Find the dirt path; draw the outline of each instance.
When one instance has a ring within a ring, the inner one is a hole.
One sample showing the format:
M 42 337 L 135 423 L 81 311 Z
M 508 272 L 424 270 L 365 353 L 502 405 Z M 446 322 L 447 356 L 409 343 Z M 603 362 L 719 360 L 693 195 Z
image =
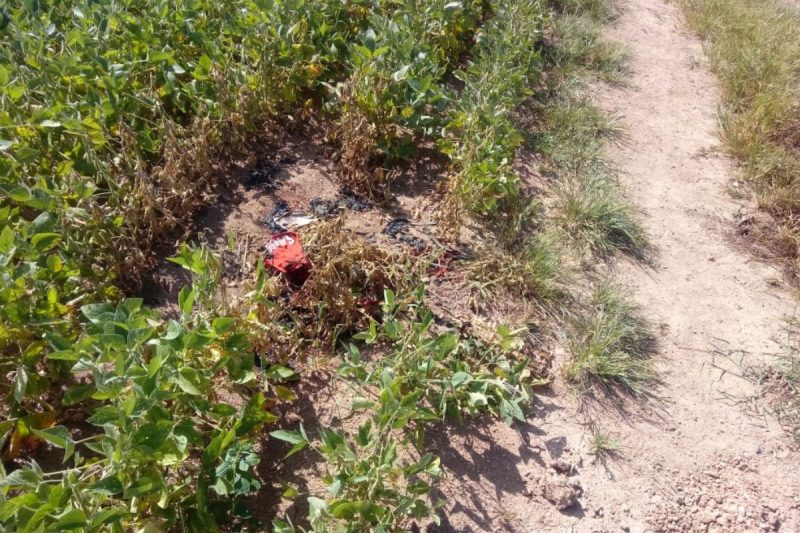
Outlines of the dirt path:
M 718 98 L 715 80 L 707 68 L 700 43 L 681 27 L 676 7 L 661 0 L 627 0 L 623 16 L 609 35 L 630 47 L 631 69 L 628 86 L 601 89 L 598 100 L 608 112 L 621 116 L 627 137 L 610 151 L 610 159 L 620 168 L 629 196 L 642 212 L 642 221 L 659 255 L 652 269 L 626 263 L 618 265 L 614 276 L 629 285 L 646 315 L 660 328 L 659 368 L 664 384 L 655 392 L 662 398 L 625 414 L 599 408 L 590 415 L 602 429 L 615 433 L 623 448 L 619 458 L 602 464 L 589 455 L 587 415 L 579 414 L 567 388 L 557 383 L 552 396 L 540 398 L 539 411 L 529 427 L 517 432 L 498 425 L 477 433 L 447 436 L 443 461 L 453 474 L 444 489 L 449 519 L 443 530 L 474 531 L 800 531 L 800 459 L 774 420 L 763 412 L 753 384 L 721 369 L 740 373 L 739 365 L 758 365 L 778 353 L 783 332 L 782 317 L 793 314 L 796 300 L 779 283 L 779 272 L 739 251 L 730 235 L 732 217 L 740 206 L 725 192 L 736 169 L 731 161 L 720 155 L 716 126 Z M 542 496 L 569 496 L 571 485 L 582 487 L 579 503 L 562 513 Z

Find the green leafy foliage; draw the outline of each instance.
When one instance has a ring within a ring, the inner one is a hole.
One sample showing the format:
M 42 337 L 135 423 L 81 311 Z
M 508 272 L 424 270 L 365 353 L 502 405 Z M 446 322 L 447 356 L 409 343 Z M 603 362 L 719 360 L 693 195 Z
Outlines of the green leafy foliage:
M 408 156 L 412 134 L 447 139 L 446 149 L 465 177 L 459 192 L 481 211 L 492 211 L 503 196 L 515 194 L 516 179 L 509 167 L 518 138 L 506 115 L 532 80 L 541 8 L 536 1 L 524 0 L 498 10 L 485 0 L 454 1 L 418 0 L 344 3 L 336 0 L 318 2 L 234 0 L 223 4 L 200 0 L 183 3 L 126 0 L 109 4 L 74 0 L 63 2 L 31 2 L 5 7 L 0 45 L 0 233 L 0 268 L 6 282 L 0 296 L 0 341 L 9 371 L 22 364 L 14 407 L 26 393 L 35 401 L 46 388 L 50 374 L 21 383 L 60 339 L 74 340 L 81 330 L 77 317 L 78 305 L 116 297 L 115 282 L 132 282 L 149 266 L 153 245 L 203 206 L 218 179 L 211 162 L 243 144 L 263 122 L 290 110 L 317 108 L 351 126 L 355 136 L 368 135 L 366 150 L 355 137 L 342 136 L 344 174 L 348 171 L 347 144 L 369 170 L 372 154 L 385 158 Z M 454 90 L 451 76 L 474 41 L 478 43 L 476 59 L 459 77 L 466 86 Z M 180 303 L 187 308 L 195 303 L 188 292 Z
M 470 66 L 454 74 L 465 85 L 450 113 L 446 135 L 440 144 L 444 152 L 450 156 L 459 170 L 455 191 L 457 199 L 472 213 L 490 214 L 514 202 L 519 196 L 519 178 L 513 168 L 514 156 L 523 139 L 510 114 L 530 93 L 537 80 L 541 65 L 540 56 L 536 44 L 540 38 L 544 12 L 539 0 L 521 0 L 498 6 L 498 11 L 476 35 L 476 48 Z
M 116 1 L 13 2 L 0 8 L 0 368 L 11 379 L 0 384 L 9 415 L 0 425 L 0 438 L 16 468 L 0 478 L 0 525 L 32 530 L 212 530 L 241 512 L 240 497 L 259 488 L 252 437 L 273 419 L 263 392 L 257 391 L 249 322 L 229 315 L 219 282 L 220 260 L 206 249 L 183 246 L 172 261 L 192 273 L 193 283 L 179 291 L 177 318 L 168 321 L 123 293 L 152 263 L 153 249 L 208 202 L 220 176 L 213 164 L 245 146 L 268 122 L 289 113 L 314 113 L 367 135 L 366 141 L 343 133 L 337 142 L 367 155 L 365 170 L 409 156 L 417 138 L 438 139 L 464 178 L 457 192 L 477 212 L 491 212 L 516 192 L 516 178 L 509 166 L 519 139 L 507 115 L 534 79 L 541 9 L 535 0 L 518 0 L 508 5 L 481 0 L 353 0 Z M 387 294 L 385 321 L 372 323 L 363 342 L 391 346 L 393 368 L 357 361 L 355 346 L 340 375 L 379 396 L 362 405 L 372 421 L 356 439 L 327 428 L 313 445 L 332 465 L 335 500 L 311 499 L 311 525 L 321 530 L 329 523 L 394 528 L 404 520 L 429 516 L 434 508 L 422 500 L 439 471 L 436 458 L 424 453 L 413 461 L 400 451 L 411 436 L 395 436 L 403 423 L 412 424 L 418 442 L 425 424 L 491 410 L 509 421 L 521 418 L 528 395 L 525 362 L 451 332 L 433 334 L 431 316 L 420 310 L 410 324 L 396 317 L 396 304 Z M 295 396 L 282 382 L 298 376 L 278 363 L 263 372 L 267 392 L 287 401 Z M 64 451 L 61 470 L 52 471 L 27 458 L 43 442 Z M 313 443 L 305 436 L 279 430 L 273 436 L 290 442 L 295 454 Z M 79 433 L 62 416 L 67 409 L 83 412 L 91 430 Z M 217 397 L 221 388 L 241 395 L 245 405 L 234 408 Z M 474 59 L 464 69 L 466 54 L 474 50 Z
M 0 518 L 1 524 L 34 530 L 127 528 L 150 527 L 168 528 L 182 524 L 184 528 L 209 531 L 232 510 L 237 498 L 260 487 L 251 470 L 259 462 L 249 442 L 262 425 L 277 418 L 266 410 L 264 393 L 246 394 L 250 398 L 240 410 L 218 399 L 218 375 L 227 374 L 227 386 L 235 391 L 253 364 L 246 340 L 229 327 L 226 317 L 204 318 L 202 305 L 194 312 L 187 308 L 181 321 L 166 321 L 142 305 L 141 299 L 126 299 L 117 304 L 101 303 L 83 305 L 80 311 L 86 323 L 85 332 L 72 342 L 64 339 L 57 360 L 66 363 L 74 383 L 65 396 L 71 404 L 82 405 L 92 413 L 86 421 L 94 428 L 76 441 L 70 428 L 60 425 L 39 429 L 22 419 L 16 422 L 15 436 L 23 431 L 64 450 L 63 471 L 45 472 L 32 460 L 0 481 L 0 496 L 5 502 Z M 197 284 L 188 290 L 210 285 L 207 251 L 194 250 L 198 259 L 193 265 Z M 220 498 L 228 502 L 221 512 L 215 502 Z
M 425 428 L 446 420 L 461 421 L 467 416 L 490 412 L 500 416 L 508 423 L 525 420 L 524 412 L 530 400 L 531 376 L 525 359 L 516 360 L 513 354 L 512 332 L 502 327 L 500 347 L 489 347 L 451 331 L 434 334 L 432 315 L 422 305 L 422 293 L 412 300 L 413 304 L 401 304 L 392 291 L 386 290 L 381 321 L 353 337 L 367 346 L 385 347 L 390 353 L 376 360 L 363 357 L 357 345 L 350 345 L 337 372 L 356 392 L 351 405 L 352 412 L 361 422 L 354 432 L 339 428 L 322 428 L 318 439 L 311 440 L 301 425 L 299 431 L 280 430 L 270 433 L 273 437 L 291 444 L 287 457 L 310 447 L 324 458 L 327 470 L 324 480 L 329 494 L 309 496 L 310 515 L 308 519 L 314 531 L 399 531 L 408 520 L 438 519 L 435 514 L 438 504 L 430 501 L 430 489 L 443 474 L 438 456 L 425 449 Z M 276 521 L 275 531 L 292 531 L 288 522 Z

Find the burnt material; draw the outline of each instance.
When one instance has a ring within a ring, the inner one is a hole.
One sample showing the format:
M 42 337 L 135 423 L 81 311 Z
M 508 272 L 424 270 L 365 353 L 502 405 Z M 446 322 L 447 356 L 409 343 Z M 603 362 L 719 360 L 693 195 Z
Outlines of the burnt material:
M 275 190 L 279 185 L 278 179 L 281 168 L 279 164 L 269 159 L 261 159 L 256 164 L 254 168 L 250 170 L 246 179 L 244 180 L 243 185 L 249 189 L 257 188 L 268 191 Z
M 360 197 L 348 190 L 341 190 L 337 199 L 331 200 L 326 200 L 315 198 L 310 201 L 310 210 L 313 215 L 320 218 L 330 218 L 337 215 L 341 210 L 350 210 L 358 212 L 369 210 L 372 207 Z

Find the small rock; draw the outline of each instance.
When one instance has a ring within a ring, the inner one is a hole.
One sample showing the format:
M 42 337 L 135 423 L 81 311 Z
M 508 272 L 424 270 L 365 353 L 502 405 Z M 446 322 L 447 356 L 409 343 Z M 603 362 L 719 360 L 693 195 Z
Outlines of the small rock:
M 552 504 L 560 511 L 568 509 L 577 504 L 579 491 L 565 479 L 548 476 L 543 482 L 541 486 L 541 492 L 543 497 Z
M 732 514 L 736 514 L 738 509 L 737 505 L 734 503 L 728 503 L 722 507 L 722 509 L 725 513 Z
M 550 462 L 550 467 L 557 472 L 566 475 L 571 475 L 575 473 L 575 466 L 568 462 L 563 459 L 556 459 Z

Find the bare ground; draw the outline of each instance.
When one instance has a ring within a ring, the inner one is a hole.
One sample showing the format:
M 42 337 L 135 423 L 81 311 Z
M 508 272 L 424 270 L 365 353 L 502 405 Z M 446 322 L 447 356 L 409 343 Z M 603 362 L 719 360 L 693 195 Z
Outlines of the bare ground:
M 558 379 L 549 393 L 539 396 L 531 426 L 512 429 L 499 424 L 443 436 L 443 464 L 452 472 L 443 489 L 446 523 L 429 531 L 718 531 L 800 531 L 800 455 L 759 399 L 758 387 L 744 376 L 747 369 L 770 363 L 786 335 L 783 318 L 794 314 L 795 300 L 776 269 L 746 254 L 732 229 L 735 215 L 750 206 L 734 201 L 727 191 L 736 170 L 734 163 L 721 155 L 716 132 L 717 86 L 705 63 L 701 44 L 683 29 L 675 6 L 660 0 L 626 0 L 620 21 L 609 33 L 630 49 L 630 72 L 625 86 L 597 88 L 597 100 L 608 113 L 619 115 L 627 131 L 624 139 L 609 151 L 609 159 L 620 168 L 624 184 L 641 217 L 657 255 L 651 267 L 624 262 L 615 266 L 614 276 L 630 286 L 639 305 L 660 330 L 658 364 L 662 381 L 651 400 L 624 410 L 596 403 L 582 406 Z M 621 446 L 620 454 L 602 462 L 592 455 L 588 440 L 590 423 L 615 436 Z

